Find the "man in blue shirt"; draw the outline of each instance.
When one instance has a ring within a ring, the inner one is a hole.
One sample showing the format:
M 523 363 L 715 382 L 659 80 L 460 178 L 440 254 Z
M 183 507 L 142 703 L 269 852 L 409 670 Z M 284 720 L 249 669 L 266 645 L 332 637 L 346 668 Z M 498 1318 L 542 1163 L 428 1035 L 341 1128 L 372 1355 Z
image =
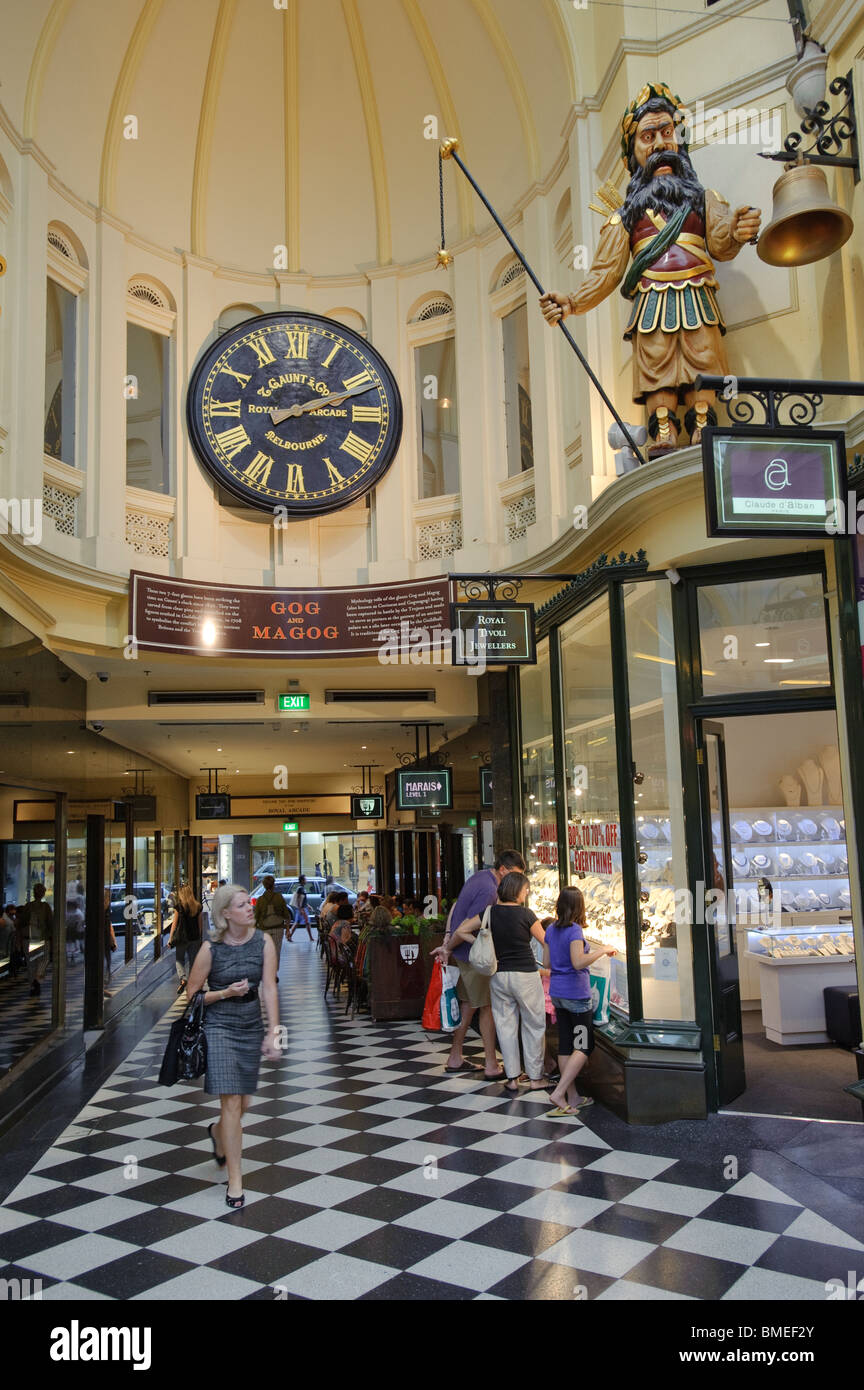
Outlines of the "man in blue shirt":
M 478 1024 L 485 1051 L 485 1078 L 490 1081 L 502 1079 L 505 1074 L 498 1064 L 496 1053 L 496 1035 L 491 1006 L 489 977 L 480 974 L 470 964 L 469 957 L 471 942 L 459 942 L 451 952 L 449 944 L 452 935 L 464 921 L 483 913 L 496 901 L 499 882 L 511 870 L 525 871 L 525 862 L 516 850 L 505 850 L 498 855 L 492 868 L 484 868 L 473 874 L 464 884 L 451 910 L 443 946 L 433 953 L 441 959 L 442 965 L 447 965 L 451 957 L 458 967 L 460 975 L 457 991 L 461 1004 L 461 1022 L 452 1035 L 452 1046 L 445 1070 L 452 1073 L 467 1073 L 479 1071 L 479 1067 L 463 1058 L 464 1040 L 475 1011 L 479 1009 Z

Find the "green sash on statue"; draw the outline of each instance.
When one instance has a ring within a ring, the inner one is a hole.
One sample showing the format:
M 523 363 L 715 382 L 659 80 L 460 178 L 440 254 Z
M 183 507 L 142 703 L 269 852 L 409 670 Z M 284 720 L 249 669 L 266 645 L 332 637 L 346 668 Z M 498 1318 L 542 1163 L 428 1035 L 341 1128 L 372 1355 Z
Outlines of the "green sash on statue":
M 633 259 L 629 270 L 621 286 L 621 295 L 630 300 L 634 295 L 643 272 L 655 263 L 658 258 L 676 241 L 685 221 L 692 210 L 688 203 L 677 209 L 664 226 L 652 239 L 648 246 L 644 247 Z

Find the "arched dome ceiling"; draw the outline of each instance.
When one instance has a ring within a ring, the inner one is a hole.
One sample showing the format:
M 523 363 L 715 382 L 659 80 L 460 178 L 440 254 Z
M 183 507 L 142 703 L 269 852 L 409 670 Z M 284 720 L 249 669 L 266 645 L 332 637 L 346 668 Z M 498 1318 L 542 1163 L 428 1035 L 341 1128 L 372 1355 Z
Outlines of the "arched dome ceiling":
M 499 209 L 506 213 L 536 180 L 546 176 L 561 151 L 562 126 L 577 92 L 562 0 L 195 0 L 32 0 L 7 8 L 0 65 L 2 102 L 16 129 L 39 145 L 74 194 L 113 213 L 150 241 L 257 272 L 272 269 L 275 245 L 288 246 L 288 269 L 333 276 L 376 264 L 403 263 L 427 257 L 438 243 L 437 142 L 424 139 L 424 117 L 437 114 L 440 136 L 458 134 L 471 169 Z M 455 170 L 447 169 L 448 240 L 486 225 L 486 214 Z M 137 139 L 124 138 L 124 119 L 137 117 Z

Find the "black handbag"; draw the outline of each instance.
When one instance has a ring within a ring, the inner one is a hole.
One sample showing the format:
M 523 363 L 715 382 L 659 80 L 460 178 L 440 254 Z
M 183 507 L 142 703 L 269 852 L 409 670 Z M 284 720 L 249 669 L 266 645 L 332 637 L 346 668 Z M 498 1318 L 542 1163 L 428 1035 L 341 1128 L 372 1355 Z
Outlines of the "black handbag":
M 197 1079 L 205 1072 L 207 1061 L 207 1045 L 203 1025 L 205 1005 L 205 997 L 203 989 L 195 995 L 183 1015 L 172 1024 L 159 1075 L 159 1085 L 171 1086 L 181 1080 L 187 1081 Z

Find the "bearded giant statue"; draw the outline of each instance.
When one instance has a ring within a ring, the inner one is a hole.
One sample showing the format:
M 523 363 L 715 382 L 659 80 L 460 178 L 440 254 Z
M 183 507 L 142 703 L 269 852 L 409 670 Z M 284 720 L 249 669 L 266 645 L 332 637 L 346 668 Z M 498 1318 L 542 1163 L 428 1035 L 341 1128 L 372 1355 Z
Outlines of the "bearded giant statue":
M 548 323 L 592 309 L 618 286 L 632 307 L 624 338 L 633 344 L 633 400 L 648 412 L 649 458 L 680 447 L 681 420 L 676 407 L 684 406 L 684 426 L 691 444 L 697 443 L 706 424 L 716 424 L 715 392 L 694 387 L 698 375 L 727 375 L 728 368 L 722 339 L 726 329 L 716 296 L 715 261 L 731 261 L 759 233 L 760 210 L 745 205 L 732 211 L 725 197 L 700 185 L 690 158 L 683 130 L 686 108 L 664 83 L 646 85 L 627 109 L 621 122 L 621 156 L 631 176 L 624 199 L 604 224 L 593 263 L 576 294 L 547 293 L 539 302 Z

